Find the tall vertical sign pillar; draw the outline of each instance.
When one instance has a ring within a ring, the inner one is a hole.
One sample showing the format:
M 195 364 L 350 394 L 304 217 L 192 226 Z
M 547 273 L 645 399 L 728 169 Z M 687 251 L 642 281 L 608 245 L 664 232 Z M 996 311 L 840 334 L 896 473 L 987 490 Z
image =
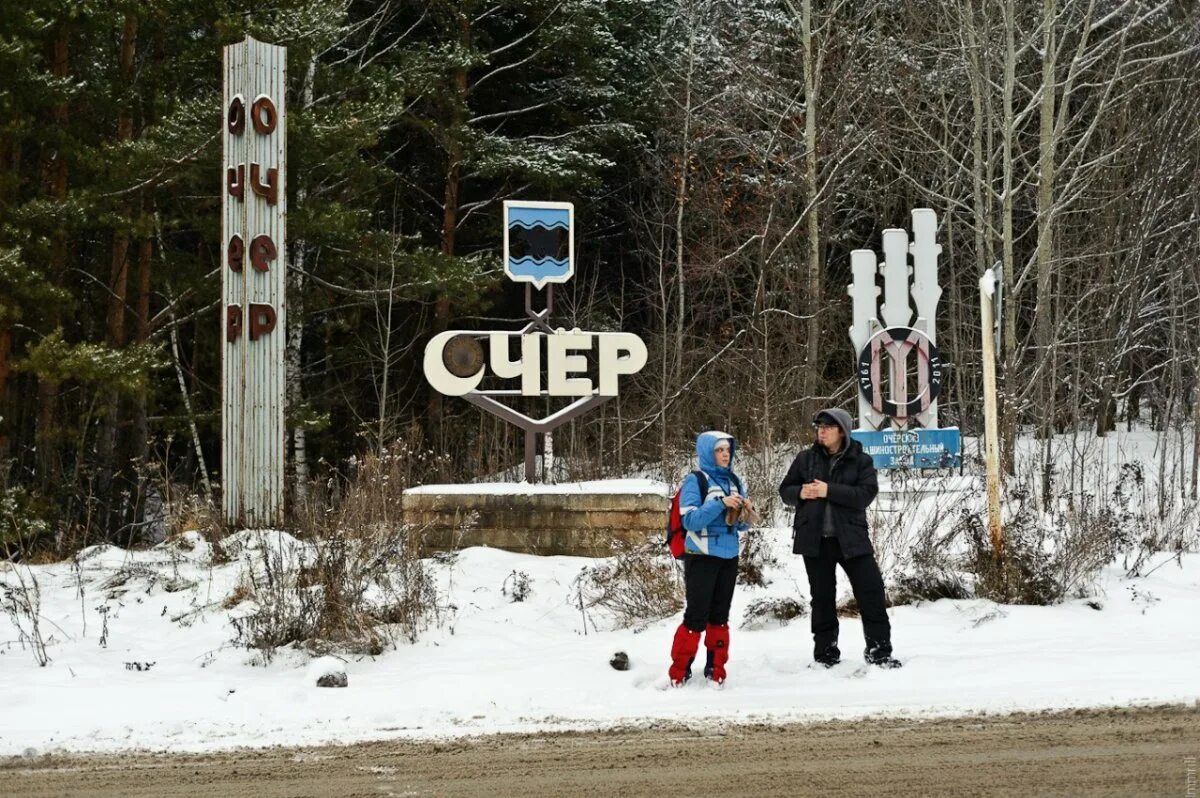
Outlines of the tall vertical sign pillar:
M 286 48 L 248 39 L 224 48 L 222 207 L 222 306 L 220 319 L 222 340 L 222 500 L 224 517 L 232 526 L 269 527 L 282 525 L 284 486 L 285 307 L 286 139 Z

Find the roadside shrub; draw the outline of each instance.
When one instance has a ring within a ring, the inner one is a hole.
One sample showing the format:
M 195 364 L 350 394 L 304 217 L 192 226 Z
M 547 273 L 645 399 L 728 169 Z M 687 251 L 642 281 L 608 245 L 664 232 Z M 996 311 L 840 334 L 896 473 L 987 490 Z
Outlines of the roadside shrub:
M 757 587 L 765 587 L 771 583 L 766 574 L 768 570 L 780 567 L 780 562 L 772 553 L 769 535 L 774 534 L 776 530 L 766 529 L 752 529 L 745 533 L 743 545 L 738 565 L 738 584 Z
M 793 598 L 784 597 L 782 598 L 763 598 L 752 601 L 745 609 L 743 615 L 742 629 L 751 630 L 763 629 L 772 626 L 782 626 L 797 618 L 807 617 L 808 608 Z
M 402 638 L 412 642 L 439 616 L 438 594 L 432 577 L 421 557 L 424 545 L 423 530 L 403 523 L 400 500 L 411 467 L 400 454 L 367 455 L 355 464 L 354 477 L 345 484 L 336 505 L 307 513 L 303 534 L 309 541 L 296 546 L 262 545 L 247 550 L 247 576 L 256 601 L 253 611 L 234 620 L 235 643 L 258 650 L 268 662 L 279 647 L 296 643 L 314 653 L 340 652 L 375 655 Z
M 349 533 L 338 531 L 312 545 L 301 559 L 290 557 L 282 546 L 262 547 L 246 555 L 246 576 L 249 582 L 241 592 L 254 594 L 254 607 L 248 614 L 233 619 L 236 644 L 260 651 L 266 661 L 270 661 L 279 647 L 295 643 L 318 655 L 333 652 L 376 655 L 399 637 L 414 642 L 437 610 L 437 595 L 433 580 L 418 557 L 421 545 L 420 534 L 404 525 Z
M 856 618 L 860 616 L 860 610 L 856 597 L 850 596 L 836 606 L 836 614 L 840 617 Z
M 510 599 L 514 603 L 524 602 L 530 595 L 532 581 L 527 572 L 513 570 L 502 585 L 502 594 Z
M 919 532 L 913 544 L 908 560 L 907 567 L 897 573 L 887 592 L 890 607 L 942 599 L 962 599 L 971 597 L 971 590 L 967 580 L 959 569 L 960 565 L 953 549 L 955 540 L 963 529 L 964 519 L 975 519 L 970 513 L 964 513 L 959 522 L 948 533 L 942 534 L 940 525 L 928 524 Z
M 1042 549 L 1043 536 L 1015 517 L 1005 524 L 1002 554 L 998 557 L 989 537 L 985 523 L 979 516 L 970 515 L 967 523 L 971 546 L 967 561 L 967 569 L 975 578 L 975 592 L 978 597 L 1006 604 L 1050 605 L 1061 601 L 1063 594 L 1054 575 L 1052 561 Z
M 943 599 L 967 599 L 972 595 L 962 575 L 950 570 L 918 570 L 911 573 L 904 573 L 897 576 L 894 584 L 888 591 L 889 606 L 899 606 Z
M 662 546 L 655 542 L 636 544 L 619 542 L 614 556 L 584 569 L 574 581 L 582 610 L 601 608 L 612 615 L 618 627 L 625 628 L 647 624 L 675 614 L 682 609 L 684 596 L 680 572 L 674 561 L 662 555 Z
M 47 640 L 43 637 L 40 586 L 34 572 L 26 566 L 0 561 L 0 611 L 8 616 L 17 633 L 17 643 L 23 648 L 28 647 L 39 667 L 45 667 L 51 659 L 47 652 Z
M 186 533 L 195 531 L 209 544 L 213 565 L 219 565 L 229 561 L 224 548 L 218 545 L 231 531 L 225 521 L 223 513 L 219 505 L 196 493 L 187 493 L 176 496 L 173 490 L 167 493 L 168 498 L 165 509 L 166 517 L 167 540 L 177 543 L 183 539 Z
M 1011 512 L 1005 522 L 1003 548 L 999 554 L 995 551 L 982 517 L 967 513 L 962 521 L 970 544 L 967 558 L 967 569 L 976 579 L 975 591 L 978 596 L 1002 603 L 1046 605 L 1057 603 L 1068 597 L 1087 597 L 1102 568 L 1113 560 L 1119 548 L 1129 543 L 1129 531 L 1134 519 L 1118 511 L 1119 502 L 1099 504 L 1086 496 L 1074 503 L 1056 502 L 1051 513 L 1041 512 L 1026 489 L 1018 488 L 1009 492 L 1007 506 Z

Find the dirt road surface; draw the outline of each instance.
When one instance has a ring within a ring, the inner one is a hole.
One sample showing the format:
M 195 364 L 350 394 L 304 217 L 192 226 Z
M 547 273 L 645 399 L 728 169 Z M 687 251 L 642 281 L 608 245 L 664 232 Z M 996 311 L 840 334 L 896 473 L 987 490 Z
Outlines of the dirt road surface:
M 119 796 L 123 798 L 191 796 L 254 796 L 260 798 L 391 796 L 674 796 L 1010 795 L 1197 796 L 1197 761 L 1200 757 L 1200 707 L 1156 707 L 919 721 L 895 719 L 694 729 L 672 726 L 581 733 L 502 735 L 434 743 L 394 741 L 328 747 L 240 750 L 209 754 L 129 754 L 17 757 L 0 761 L 0 796 Z

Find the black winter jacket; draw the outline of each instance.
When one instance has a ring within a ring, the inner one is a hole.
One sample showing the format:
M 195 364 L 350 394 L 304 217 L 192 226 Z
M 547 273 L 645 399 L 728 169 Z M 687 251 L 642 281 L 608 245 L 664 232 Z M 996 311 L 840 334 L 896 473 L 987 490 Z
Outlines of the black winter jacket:
M 779 487 L 779 495 L 785 504 L 795 508 L 793 546 L 794 553 L 814 557 L 819 554 L 826 502 L 831 506 L 834 530 L 844 557 L 849 558 L 873 553 L 865 511 L 878 493 L 877 475 L 871 456 L 864 451 L 858 441 L 847 439 L 847 448 L 839 455 L 830 456 L 823 446 L 816 444 L 798 454 Z M 818 479 L 828 483 L 827 499 L 804 500 L 800 498 L 801 485 Z

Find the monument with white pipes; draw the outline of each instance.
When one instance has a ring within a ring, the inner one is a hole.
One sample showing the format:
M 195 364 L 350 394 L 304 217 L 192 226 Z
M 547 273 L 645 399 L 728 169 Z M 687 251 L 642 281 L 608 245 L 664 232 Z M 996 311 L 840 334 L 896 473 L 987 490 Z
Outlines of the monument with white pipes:
M 431 388 L 447 396 L 459 397 L 524 430 L 524 481 L 422 486 L 406 490 L 403 500 L 406 521 L 426 528 L 426 543 L 434 549 L 484 545 L 529 553 L 608 556 L 614 540 L 643 541 L 661 532 L 667 485 L 649 480 L 618 480 L 549 484 L 540 480 L 537 454 L 541 448 L 547 476 L 551 475 L 549 445 L 538 447 L 555 429 L 618 395 L 622 378 L 636 373 L 646 364 L 647 348 L 636 334 L 621 332 L 590 332 L 551 325 L 554 286 L 567 282 L 574 275 L 574 209 L 570 203 L 512 201 L 504 202 L 503 257 L 507 277 L 525 285 L 526 322 L 515 330 L 448 330 L 434 336 L 425 347 L 423 369 Z M 512 404 L 539 397 L 560 406 L 538 418 Z M 535 291 L 544 295 L 544 307 L 534 308 Z
M 851 252 L 852 283 L 848 290 L 853 306 L 853 323 L 849 332 L 855 355 L 858 392 L 858 426 L 852 434 L 873 458 L 877 469 L 934 469 L 958 467 L 961 461 L 961 440 L 958 428 L 938 426 L 938 399 L 943 387 L 945 368 L 937 347 L 937 311 L 941 293 L 938 277 L 938 259 L 942 248 L 936 242 L 937 218 L 933 209 L 919 208 L 912 211 L 912 240 L 904 229 L 886 229 L 882 234 L 884 261 L 880 265 L 874 249 L 858 249 Z M 883 273 L 882 304 L 876 276 Z
M 912 210 L 912 238 L 905 229 L 887 229 L 882 232 L 883 263 L 872 249 L 858 249 L 851 252 L 853 323 L 849 331 L 857 375 L 858 425 L 851 435 L 861 443 L 881 472 L 879 499 L 873 507 L 876 533 L 910 535 L 914 518 L 920 518 L 924 506 L 947 506 L 980 490 L 974 477 L 954 473 L 961 468 L 961 439 L 958 427 L 939 427 L 938 400 L 942 393 L 946 369 L 937 347 L 937 310 L 942 291 L 937 277 L 941 247 L 936 243 L 937 217 L 932 209 L 920 208 Z

